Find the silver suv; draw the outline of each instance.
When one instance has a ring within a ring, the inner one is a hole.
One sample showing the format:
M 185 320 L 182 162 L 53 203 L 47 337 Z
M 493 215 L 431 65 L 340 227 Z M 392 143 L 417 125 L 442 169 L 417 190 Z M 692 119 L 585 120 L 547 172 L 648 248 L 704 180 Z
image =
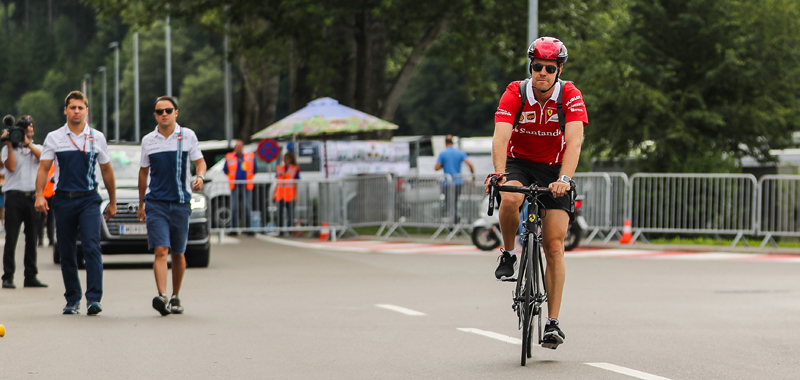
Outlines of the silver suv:
M 101 234 L 101 246 L 103 254 L 130 254 L 134 253 L 151 254 L 147 242 L 147 229 L 145 223 L 139 222 L 137 214 L 139 204 L 138 179 L 141 150 L 140 145 L 109 145 L 109 153 L 115 176 L 117 203 L 117 214 L 108 221 L 103 220 Z M 191 204 L 192 212 L 190 219 L 189 236 L 185 255 L 187 267 L 207 267 L 210 261 L 209 210 L 206 196 L 199 191 L 192 194 Z M 98 167 L 97 171 L 100 187 L 99 192 L 104 200 L 101 204 L 101 213 L 108 204 L 108 197 Z M 53 256 L 55 263 L 61 263 L 57 245 L 54 245 Z M 83 267 L 83 254 L 78 240 L 78 263 Z

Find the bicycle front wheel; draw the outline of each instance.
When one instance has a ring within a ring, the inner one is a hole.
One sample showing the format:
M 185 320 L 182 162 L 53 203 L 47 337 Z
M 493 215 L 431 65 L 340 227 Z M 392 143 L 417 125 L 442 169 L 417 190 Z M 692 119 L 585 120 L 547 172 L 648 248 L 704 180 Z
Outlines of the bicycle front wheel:
M 533 250 L 537 244 L 532 236 L 528 236 L 525 246 L 524 259 L 519 268 L 525 268 L 519 275 L 520 281 L 522 281 L 521 296 L 521 302 L 520 306 L 522 315 L 523 328 L 522 335 L 521 365 L 525 367 L 527 359 L 531 357 L 533 321 L 533 305 L 534 301 L 533 288 L 534 281 Z

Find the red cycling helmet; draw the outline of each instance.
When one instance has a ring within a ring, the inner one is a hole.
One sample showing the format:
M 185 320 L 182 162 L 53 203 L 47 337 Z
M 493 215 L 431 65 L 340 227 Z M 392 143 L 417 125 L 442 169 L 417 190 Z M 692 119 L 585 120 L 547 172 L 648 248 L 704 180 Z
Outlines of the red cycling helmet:
M 531 61 L 535 58 L 558 61 L 559 65 L 563 65 L 568 59 L 568 52 L 566 47 L 562 41 L 553 37 L 540 37 L 532 42 L 528 49 L 528 56 Z

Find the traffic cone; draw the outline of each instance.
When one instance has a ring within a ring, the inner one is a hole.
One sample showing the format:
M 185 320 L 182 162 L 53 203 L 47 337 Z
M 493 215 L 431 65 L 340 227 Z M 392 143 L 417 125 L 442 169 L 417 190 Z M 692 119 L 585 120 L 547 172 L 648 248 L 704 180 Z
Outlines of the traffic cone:
M 327 222 L 323 222 L 319 237 L 320 242 L 321 241 L 326 241 L 329 239 L 330 235 L 329 225 Z
M 619 241 L 620 244 L 630 244 L 632 239 L 632 230 L 631 223 L 629 219 L 626 219 L 624 223 L 622 235 Z
M 294 236 L 302 236 L 303 234 L 303 232 L 299 229 L 302 227 L 301 223 L 300 219 L 296 220 L 296 229 L 293 233 Z

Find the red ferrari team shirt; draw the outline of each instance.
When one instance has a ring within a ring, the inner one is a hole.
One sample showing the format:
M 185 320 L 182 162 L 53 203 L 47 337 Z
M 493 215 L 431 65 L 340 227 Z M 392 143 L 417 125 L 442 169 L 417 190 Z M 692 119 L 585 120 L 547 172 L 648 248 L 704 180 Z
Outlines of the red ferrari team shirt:
M 519 123 L 512 133 L 507 149 L 507 156 L 532 162 L 554 166 L 561 165 L 566 144 L 558 119 L 557 102 L 560 86 L 556 85 L 551 96 L 542 107 L 535 99 L 530 81 L 526 88 L 527 101 L 520 116 Z M 588 117 L 581 92 L 571 83 L 566 82 L 563 88 L 562 107 L 566 122 L 581 121 L 584 127 L 588 125 Z M 514 119 L 522 106 L 519 91 L 519 80 L 509 84 L 501 99 L 495 115 L 495 123 L 504 122 L 514 125 Z

